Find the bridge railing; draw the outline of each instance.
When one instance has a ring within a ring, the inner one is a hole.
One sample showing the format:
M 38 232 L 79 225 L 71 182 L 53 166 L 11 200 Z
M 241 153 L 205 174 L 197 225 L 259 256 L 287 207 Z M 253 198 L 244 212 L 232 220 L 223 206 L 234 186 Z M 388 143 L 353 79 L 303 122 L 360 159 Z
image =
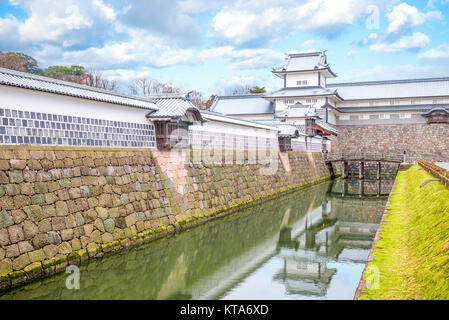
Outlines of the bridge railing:
M 399 154 L 385 153 L 330 153 L 328 154 L 324 154 L 325 160 L 330 161 L 377 161 L 398 162 L 403 162 L 403 155 Z
M 418 163 L 419 165 L 436 178 L 440 180 L 445 186 L 449 188 L 449 171 L 433 163 L 428 162 L 423 160 L 419 160 Z

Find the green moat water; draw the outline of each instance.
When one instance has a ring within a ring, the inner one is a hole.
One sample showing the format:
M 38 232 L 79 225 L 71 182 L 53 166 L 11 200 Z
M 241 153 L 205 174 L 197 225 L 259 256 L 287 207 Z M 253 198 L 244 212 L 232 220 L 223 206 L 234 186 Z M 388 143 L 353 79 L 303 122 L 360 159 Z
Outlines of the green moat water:
M 359 281 L 393 181 L 350 181 L 334 180 L 253 207 L 151 243 L 95 261 L 80 267 L 80 290 L 70 290 L 66 288 L 66 280 L 68 276 L 65 272 L 1 294 L 0 299 L 317 299 L 352 299 Z

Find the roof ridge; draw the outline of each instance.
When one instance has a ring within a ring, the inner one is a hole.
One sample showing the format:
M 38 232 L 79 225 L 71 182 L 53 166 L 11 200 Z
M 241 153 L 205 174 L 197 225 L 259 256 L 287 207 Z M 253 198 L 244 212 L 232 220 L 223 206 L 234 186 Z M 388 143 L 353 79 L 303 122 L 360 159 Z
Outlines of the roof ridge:
M 428 82 L 435 81 L 449 81 L 449 77 L 435 77 L 433 78 L 421 78 L 409 79 L 387 80 L 381 80 L 367 81 L 357 82 L 335 83 L 328 83 L 327 85 L 328 87 L 345 86 L 372 85 L 384 84 L 405 83 Z
M 14 70 L 0 67 L 0 73 L 2 73 L 14 76 L 26 78 L 33 80 L 55 84 L 89 91 L 115 96 L 147 102 L 155 102 L 151 100 L 140 96 L 135 96 L 123 94 L 118 92 L 89 86 L 67 81 L 57 79 L 49 77 L 37 75 L 29 73 Z
M 219 99 L 222 98 L 236 98 L 253 97 L 263 97 L 264 94 L 260 93 L 249 93 L 247 94 L 229 95 L 224 95 L 222 96 L 218 95 L 215 97 Z

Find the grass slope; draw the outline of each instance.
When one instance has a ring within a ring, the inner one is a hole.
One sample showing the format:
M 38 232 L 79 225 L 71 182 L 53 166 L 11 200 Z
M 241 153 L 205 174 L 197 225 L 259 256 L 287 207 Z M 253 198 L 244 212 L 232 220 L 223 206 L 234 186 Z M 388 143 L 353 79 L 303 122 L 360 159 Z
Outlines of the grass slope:
M 449 299 L 449 190 L 439 182 L 431 182 L 422 188 L 419 186 L 425 181 L 433 177 L 423 170 L 416 171 L 421 167 L 416 165 L 405 171 L 399 171 L 393 193 L 390 199 L 389 211 L 381 228 L 380 239 L 377 243 L 373 252 L 374 259 L 367 264 L 367 270 L 377 267 L 380 271 L 378 288 L 364 289 L 361 293 L 368 293 L 360 296 L 358 300 L 373 299 Z M 365 277 L 372 277 L 371 271 L 365 271 Z

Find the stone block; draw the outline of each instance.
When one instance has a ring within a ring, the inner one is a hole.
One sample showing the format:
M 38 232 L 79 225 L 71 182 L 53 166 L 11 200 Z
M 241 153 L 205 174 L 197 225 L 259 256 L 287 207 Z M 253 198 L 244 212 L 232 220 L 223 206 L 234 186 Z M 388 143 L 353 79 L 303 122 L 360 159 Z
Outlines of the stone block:
M 76 213 L 75 214 L 75 220 L 76 226 L 83 226 L 85 222 L 84 219 L 83 215 L 79 212 L 78 212 Z
M 38 205 L 30 205 L 32 206 L 27 206 L 23 208 L 23 209 L 31 221 L 38 222 L 42 220 L 43 216 L 42 212 L 42 208 Z
M 60 216 L 65 216 L 69 214 L 69 210 L 66 202 L 62 201 L 58 201 L 55 203 L 56 215 L 62 217 Z
M 104 244 L 109 243 L 115 240 L 114 239 L 114 238 L 112 234 L 108 233 L 104 233 L 104 235 L 103 233 L 101 237 L 102 239 L 102 243 Z
M 99 207 L 95 208 L 95 209 L 97 213 L 99 218 L 104 219 L 108 218 L 108 209 L 106 208 L 100 207 Z
M 52 228 L 54 231 L 58 231 L 61 230 L 66 229 L 66 222 L 65 217 L 54 217 L 52 218 L 51 219 Z
M 13 197 L 14 201 L 14 204 L 15 208 L 19 209 L 29 205 L 31 204 L 32 200 L 30 200 L 30 197 L 25 195 L 17 195 Z
M 109 233 L 113 233 L 115 227 L 115 223 L 113 219 L 111 218 L 104 220 L 104 227 L 105 231 Z
M 43 251 L 47 259 L 51 259 L 52 258 L 58 254 L 59 250 L 57 245 L 50 244 L 50 245 L 45 246 L 43 249 Z
M 9 174 L 9 179 L 10 183 L 16 183 L 18 184 L 23 182 L 23 176 L 22 171 L 10 171 Z
M 13 267 L 13 270 L 23 270 L 26 266 L 30 264 L 30 260 L 28 254 L 29 253 L 27 253 L 20 255 L 18 258 L 14 259 L 12 267 Z
M 90 241 L 93 242 L 98 243 L 98 244 L 102 243 L 101 232 L 98 230 L 94 230 L 91 235 L 90 237 Z
M 9 259 L 4 259 L 0 261 L 0 275 L 6 275 L 12 272 L 13 271 L 12 266 L 12 261 Z
M 46 204 L 52 204 L 56 202 L 57 200 L 58 202 L 58 197 L 53 193 L 46 193 L 45 196 L 45 200 Z
M 20 253 L 21 254 L 29 252 L 34 250 L 33 246 L 32 246 L 31 242 L 27 241 L 21 241 L 23 242 L 19 242 L 18 245 Z
M 70 243 L 68 242 L 62 242 L 58 247 L 60 255 L 61 254 L 62 254 L 66 255 L 71 253 L 72 252 L 72 248 Z
M 81 241 L 79 239 L 75 238 L 70 242 L 71 244 L 71 246 L 73 251 L 77 251 L 81 249 L 82 248 Z
M 0 246 L 5 246 L 10 244 L 9 236 L 8 232 L 6 228 L 2 228 L 1 230 L 0 228 Z
M 8 232 L 11 243 L 16 243 L 24 240 L 25 239 L 22 227 L 19 225 L 14 225 L 9 227 L 8 228 Z
M 2 171 L 6 171 L 10 169 L 9 161 L 7 160 L 5 160 L 1 159 L 0 162 L 0 170 Z
M 64 241 L 72 240 L 73 238 L 73 229 L 66 229 L 61 231 L 61 239 Z
M 33 205 L 42 205 L 46 203 L 46 198 L 44 194 L 36 194 L 32 196 L 31 199 Z
M 14 222 L 10 214 L 5 211 L 0 211 L 0 228 L 6 228 L 13 225 L 14 223 Z
M 54 233 L 59 237 L 56 232 L 52 231 L 51 231 L 47 234 L 40 233 L 35 236 L 32 240 L 33 247 L 36 249 L 39 249 L 49 244 L 50 244 L 50 239 L 53 240 L 55 239 L 51 237 L 52 233 Z
M 29 240 L 33 238 L 37 233 L 38 235 L 39 230 L 38 226 L 33 222 L 28 220 L 25 220 L 22 225 L 24 234 L 25 240 Z
M 20 255 L 20 252 L 19 247 L 17 244 L 14 244 L 4 247 L 5 251 L 6 251 L 5 256 L 8 258 L 14 258 Z
M 30 261 L 33 263 L 34 262 L 39 262 L 45 260 L 46 256 L 43 250 L 41 249 L 39 249 L 28 253 Z
M 22 160 L 12 159 L 10 161 L 10 167 L 14 170 L 21 170 L 25 169 L 25 168 L 27 164 L 26 160 Z
M 97 218 L 94 222 L 94 224 L 95 228 L 102 232 L 106 231 L 105 230 L 103 222 L 103 220 L 99 218 Z

